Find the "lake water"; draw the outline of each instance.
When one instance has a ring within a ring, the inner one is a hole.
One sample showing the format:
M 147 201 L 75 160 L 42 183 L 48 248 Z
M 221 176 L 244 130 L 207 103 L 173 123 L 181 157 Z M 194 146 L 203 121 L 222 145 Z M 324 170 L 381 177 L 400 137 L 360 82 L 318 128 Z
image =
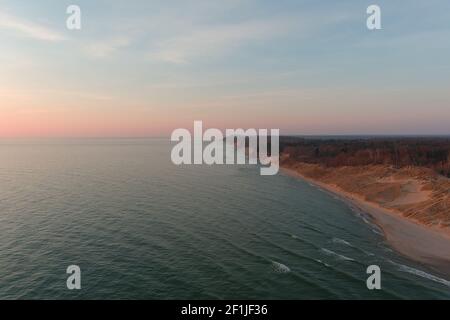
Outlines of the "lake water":
M 431 272 L 424 266 L 409 260 L 392 251 L 378 230 L 364 216 L 333 196 L 305 182 L 286 175 L 260 176 L 257 166 L 174 166 L 170 160 L 170 142 L 160 139 L 80 140 L 0 140 L 0 299 L 28 298 L 33 299 L 120 299 L 362 299 L 371 298 L 406 299 L 413 298 L 450 299 L 450 282 Z M 382 290 L 368 290 L 366 286 L 366 267 L 372 264 L 380 265 Z M 66 268 L 73 263 L 81 268 L 81 290 L 68 290 L 66 286 Z

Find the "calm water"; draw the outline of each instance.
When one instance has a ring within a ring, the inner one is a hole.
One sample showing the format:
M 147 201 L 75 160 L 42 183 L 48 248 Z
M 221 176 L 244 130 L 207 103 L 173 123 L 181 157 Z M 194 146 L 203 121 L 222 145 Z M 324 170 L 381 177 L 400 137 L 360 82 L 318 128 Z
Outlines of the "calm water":
M 281 299 L 426 298 L 450 298 L 450 283 L 426 268 L 402 257 L 391 250 L 375 228 L 345 204 L 332 196 L 306 183 L 285 175 L 260 177 L 258 168 L 253 166 L 195 166 L 175 167 L 170 161 L 170 145 L 166 140 L 0 141 L 0 299 L 29 298 L 99 299 L 106 298 L 170 299 L 231 298 Z M 382 291 L 369 291 L 366 287 L 366 267 L 371 264 L 380 265 L 382 272 Z M 66 267 L 72 264 L 80 265 L 82 272 L 82 291 L 69 291 L 66 287 Z

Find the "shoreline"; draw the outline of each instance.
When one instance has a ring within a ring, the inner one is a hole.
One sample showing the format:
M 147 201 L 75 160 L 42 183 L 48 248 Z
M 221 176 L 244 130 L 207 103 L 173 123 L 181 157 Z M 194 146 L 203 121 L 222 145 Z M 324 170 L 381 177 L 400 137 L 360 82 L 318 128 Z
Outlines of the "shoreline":
M 375 224 L 381 229 L 386 240 L 397 252 L 415 261 L 422 263 L 450 280 L 450 236 L 444 232 L 440 232 L 434 229 L 415 222 L 375 203 L 363 199 L 359 196 L 345 191 L 335 186 L 331 185 L 306 177 L 296 170 L 281 166 L 280 170 L 290 176 L 299 178 L 325 190 L 337 196 L 344 202 L 352 205 L 370 216 Z

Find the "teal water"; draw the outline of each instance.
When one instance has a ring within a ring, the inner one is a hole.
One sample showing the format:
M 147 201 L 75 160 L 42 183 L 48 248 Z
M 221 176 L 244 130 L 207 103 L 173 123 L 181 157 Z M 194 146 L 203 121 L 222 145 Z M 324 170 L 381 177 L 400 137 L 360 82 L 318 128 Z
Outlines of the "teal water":
M 0 298 L 5 299 L 120 299 L 364 299 L 371 298 L 404 299 L 417 298 L 450 299 L 450 282 L 421 265 L 402 257 L 390 249 L 377 229 L 363 215 L 331 195 L 297 179 L 281 174 L 274 176 L 260 176 L 256 166 L 174 166 L 170 160 L 170 145 L 166 140 L 150 139 L 90 140 L 0 141 Z M 82 290 L 67 290 L 66 285 L 66 267 L 73 264 L 80 265 Z M 380 265 L 382 290 L 368 290 L 366 286 L 366 267 L 372 264 Z

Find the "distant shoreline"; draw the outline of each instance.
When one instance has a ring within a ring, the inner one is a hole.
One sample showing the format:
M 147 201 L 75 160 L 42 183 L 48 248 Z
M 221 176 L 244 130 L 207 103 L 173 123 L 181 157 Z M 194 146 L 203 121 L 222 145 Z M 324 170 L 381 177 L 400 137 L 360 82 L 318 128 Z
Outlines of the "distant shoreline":
M 437 231 L 433 228 L 415 222 L 375 203 L 367 201 L 358 195 L 344 191 L 340 188 L 305 176 L 293 168 L 282 166 L 281 171 L 291 176 L 305 180 L 336 195 L 344 201 L 353 205 L 369 215 L 381 229 L 387 242 L 395 249 L 402 254 L 414 260 L 424 264 L 450 280 L 450 233 Z

